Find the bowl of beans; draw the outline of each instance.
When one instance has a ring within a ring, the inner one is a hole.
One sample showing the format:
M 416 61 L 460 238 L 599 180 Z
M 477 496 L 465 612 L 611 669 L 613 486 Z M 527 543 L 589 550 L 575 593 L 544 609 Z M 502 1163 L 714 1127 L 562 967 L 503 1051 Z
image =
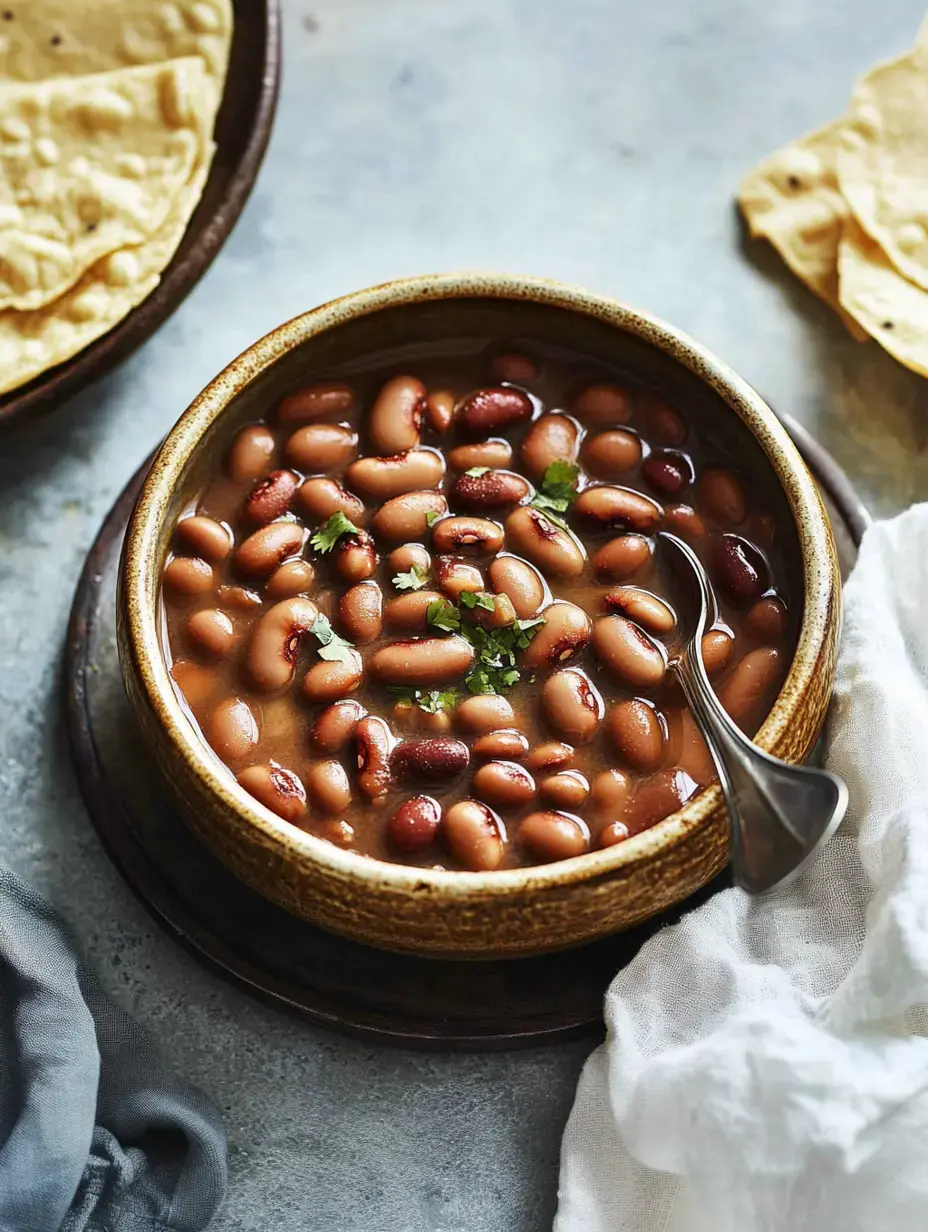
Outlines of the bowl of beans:
M 723 868 L 728 856 L 727 823 L 710 756 L 669 665 L 678 631 L 674 584 L 655 537 L 668 529 L 690 544 L 706 565 L 716 599 L 702 654 L 721 703 L 763 749 L 800 762 L 817 742 L 831 694 L 841 589 L 832 535 L 812 478 L 776 417 L 749 386 L 689 337 L 643 313 L 580 289 L 507 275 L 436 275 L 390 283 L 326 304 L 274 330 L 222 371 L 183 415 L 157 454 L 128 528 L 121 568 L 117 622 L 123 676 L 145 743 L 188 825 L 233 872 L 261 893 L 307 920 L 370 944 L 413 952 L 479 957 L 528 954 L 577 944 L 629 926 L 682 900 Z

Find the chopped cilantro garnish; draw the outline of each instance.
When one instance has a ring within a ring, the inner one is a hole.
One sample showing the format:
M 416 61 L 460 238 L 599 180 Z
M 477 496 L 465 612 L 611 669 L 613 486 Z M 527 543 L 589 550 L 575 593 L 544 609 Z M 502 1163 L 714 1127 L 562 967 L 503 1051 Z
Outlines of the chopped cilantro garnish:
M 560 460 L 552 463 L 546 468 L 540 487 L 531 502 L 536 508 L 543 510 L 547 515 L 566 513 L 577 494 L 577 480 L 580 469 L 575 465 Z M 556 524 L 566 529 L 566 524 L 559 517 L 551 516 L 551 520 Z
M 425 713 L 432 714 L 451 710 L 456 703 L 458 694 L 456 690 L 432 690 L 427 692 L 402 686 L 391 687 L 390 692 L 401 701 L 416 706 Z
M 354 651 L 353 645 L 338 634 L 333 628 L 325 615 L 319 613 L 308 631 L 319 641 L 318 655 L 321 659 L 329 661 L 348 661 Z
M 543 617 L 522 620 L 516 619 L 511 625 L 493 629 L 489 629 L 462 619 L 461 607 L 466 611 L 478 609 L 495 611 L 495 598 L 485 592 L 465 592 L 460 595 L 460 609 L 447 599 L 437 599 L 428 605 L 426 615 L 428 624 L 432 629 L 447 633 L 456 633 L 465 638 L 473 647 L 475 652 L 473 665 L 464 680 L 469 692 L 476 694 L 501 693 L 517 684 L 521 678 L 516 655 L 529 646 L 538 628 L 546 622 Z
M 476 467 L 472 467 L 465 471 L 465 475 L 473 477 L 479 477 L 489 472 L 491 468 L 483 466 L 478 466 Z
M 439 518 L 440 514 L 435 511 L 427 511 L 425 514 L 425 519 L 427 527 L 431 528 Z
M 458 631 L 461 626 L 460 612 L 448 599 L 436 599 L 429 604 L 426 613 L 427 625 L 442 632 L 452 633 Z
M 413 562 L 408 572 L 401 572 L 394 576 L 392 580 L 394 587 L 399 590 L 417 591 L 425 587 L 428 580 L 428 572 Z
M 338 511 L 329 518 L 325 524 L 314 533 L 310 540 L 311 546 L 324 555 L 333 550 L 339 538 L 347 534 L 356 534 L 359 529 L 346 516 L 342 511 Z

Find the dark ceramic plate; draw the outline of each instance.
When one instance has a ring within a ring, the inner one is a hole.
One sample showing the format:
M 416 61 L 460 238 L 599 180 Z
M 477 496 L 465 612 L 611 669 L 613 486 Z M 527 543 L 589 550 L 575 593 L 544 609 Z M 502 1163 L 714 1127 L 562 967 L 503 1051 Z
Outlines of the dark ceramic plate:
M 234 28 L 226 86 L 215 129 L 216 151 L 204 191 L 179 248 L 154 291 L 107 333 L 71 358 L 0 398 L 0 426 L 48 411 L 117 365 L 150 337 L 181 303 L 213 261 L 234 226 L 255 181 L 271 132 L 280 77 L 280 0 L 233 0 Z

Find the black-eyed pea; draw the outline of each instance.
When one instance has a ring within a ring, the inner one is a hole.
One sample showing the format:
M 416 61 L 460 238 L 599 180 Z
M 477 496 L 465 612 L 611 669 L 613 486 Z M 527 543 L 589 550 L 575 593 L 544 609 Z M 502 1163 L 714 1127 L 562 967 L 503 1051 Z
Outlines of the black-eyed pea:
M 384 605 L 383 617 L 386 627 L 391 630 L 409 632 L 423 632 L 428 628 L 427 613 L 433 603 L 441 603 L 444 596 L 438 592 L 429 590 L 422 590 L 402 594 L 388 600 Z
M 646 700 L 635 698 L 618 703 L 609 714 L 607 724 L 610 736 L 620 757 L 625 764 L 638 771 L 651 772 L 659 767 L 663 758 L 665 738 L 664 730 L 658 713 Z
M 734 526 L 741 524 L 747 516 L 747 508 L 745 494 L 741 483 L 732 472 L 724 468 L 715 467 L 706 469 L 700 476 L 697 488 L 698 497 L 701 507 L 708 516 L 721 525 Z
M 599 772 L 591 782 L 590 807 L 593 818 L 601 823 L 615 821 L 622 817 L 632 789 L 632 780 L 627 773 L 617 768 L 612 768 Z
M 232 533 L 225 524 L 205 515 L 194 515 L 183 519 L 177 524 L 175 535 L 188 552 L 212 563 L 217 563 L 227 558 L 232 549 L 233 543 Z
M 578 577 L 583 571 L 586 560 L 585 550 L 579 540 L 570 532 L 560 529 L 540 511 L 530 506 L 522 506 L 513 511 L 506 520 L 505 528 L 508 544 L 520 555 L 526 557 L 545 575 L 559 577 Z
M 333 381 L 316 383 L 285 396 L 278 405 L 275 418 L 279 424 L 301 424 L 332 416 L 343 417 L 351 413 L 355 405 L 355 398 L 353 388 L 344 382 Z
M 592 621 L 586 613 L 576 605 L 565 601 L 558 601 L 543 609 L 542 615 L 545 623 L 537 628 L 529 645 L 521 654 L 521 665 L 528 670 L 557 666 L 573 659 L 586 647 L 592 637 Z
M 232 621 L 224 611 L 216 608 L 203 608 L 191 615 L 187 622 L 186 631 L 189 641 L 199 652 L 215 659 L 227 658 L 235 648 L 236 638 Z
M 555 462 L 564 462 L 571 464 L 576 460 L 579 440 L 579 425 L 568 415 L 548 413 L 541 416 L 530 426 L 523 440 L 520 451 L 523 467 L 527 474 L 537 481 L 542 480 L 548 467 Z
M 445 815 L 442 825 L 443 836 L 453 856 L 466 868 L 473 871 L 491 871 L 498 868 L 504 855 L 506 843 L 506 832 L 502 821 L 494 811 L 481 801 L 466 798 L 450 807 Z
M 437 434 L 444 434 L 449 428 L 453 420 L 456 400 L 453 394 L 446 390 L 429 391 L 426 398 L 424 410 L 424 419 L 431 431 Z
M 338 612 L 339 623 L 348 638 L 356 644 L 367 644 L 379 638 L 383 627 L 383 595 L 377 582 L 365 581 L 351 587 L 343 593 L 339 601 Z
M 254 625 L 246 657 L 246 664 L 253 684 L 260 690 L 270 692 L 286 686 L 293 678 L 296 658 L 302 639 L 315 621 L 319 613 L 315 604 L 303 597 L 295 597 L 278 602 L 264 613 Z
M 385 456 L 394 456 L 415 448 L 419 443 L 421 426 L 426 400 L 426 388 L 419 379 L 413 376 L 401 375 L 387 381 L 380 390 L 368 415 L 367 428 L 372 447 L 378 453 Z
M 219 757 L 227 762 L 240 761 L 249 755 L 258 743 L 259 728 L 252 709 L 245 700 L 237 697 L 226 697 L 214 707 L 205 725 L 204 731 L 208 742 Z
M 503 438 L 492 438 L 484 441 L 457 446 L 448 451 L 446 455 L 449 466 L 460 471 L 482 467 L 493 469 L 504 469 L 510 466 L 512 459 L 512 448 L 509 442 Z
M 581 818 L 556 810 L 532 813 L 520 824 L 516 837 L 519 845 L 527 849 L 535 857 L 545 862 L 552 862 L 581 855 L 589 849 L 590 837 L 588 828 Z
M 572 401 L 571 410 L 583 424 L 594 426 L 603 426 L 628 422 L 632 412 L 632 400 L 627 390 L 618 385 L 606 383 L 597 383 L 586 388 Z
M 491 694 L 471 696 L 459 702 L 454 712 L 455 721 L 460 727 L 469 732 L 484 733 L 504 728 L 512 728 L 515 721 L 515 714 L 511 703 L 503 696 Z
M 749 610 L 744 621 L 744 629 L 752 639 L 770 645 L 774 645 L 783 641 L 786 633 L 787 615 L 786 607 L 780 599 L 774 596 L 768 596 L 757 601 Z
M 288 510 L 301 480 L 291 470 L 274 470 L 255 486 L 244 502 L 243 513 L 245 520 L 257 526 L 265 525 L 282 517 Z
M 701 650 L 703 661 L 707 674 L 710 678 L 718 674 L 729 662 L 734 646 L 734 638 L 731 633 L 720 628 L 713 628 L 705 633 L 701 642 Z
M 254 424 L 242 428 L 234 440 L 226 461 L 226 470 L 232 481 L 239 482 L 261 479 L 272 469 L 276 447 L 276 441 L 270 430 L 264 424 Z
M 316 719 L 310 732 L 310 741 L 313 746 L 321 751 L 336 753 L 343 749 L 354 736 L 358 724 L 368 713 L 357 700 L 349 699 L 335 702 L 324 710 Z
M 372 677 L 387 684 L 420 687 L 427 686 L 432 687 L 462 679 L 471 666 L 474 658 L 474 650 L 470 643 L 457 634 L 444 637 L 401 640 L 380 646 L 372 655 L 367 666 Z
M 472 745 L 472 753 L 477 757 L 515 761 L 523 761 L 529 751 L 529 742 L 526 736 L 516 729 L 497 729 L 479 736 Z
M 238 775 L 238 783 L 261 804 L 288 822 L 295 822 L 306 813 L 306 794 L 302 782 L 295 773 L 274 762 L 249 766 Z
M 449 516 L 440 520 L 434 525 L 432 542 L 436 551 L 443 554 L 464 553 L 482 555 L 493 555 L 501 549 L 503 542 L 503 528 L 496 522 L 484 518 L 465 516 Z
M 264 586 L 264 592 L 268 597 L 276 600 L 308 593 L 313 587 L 315 580 L 315 572 L 312 565 L 304 559 L 293 559 L 280 565 L 267 580 Z
M 514 810 L 524 807 L 534 799 L 536 792 L 535 780 L 524 767 L 514 761 L 492 760 L 480 766 L 473 776 L 472 789 L 475 796 L 492 807 L 504 811 Z
M 736 724 L 746 729 L 759 719 L 762 708 L 772 701 L 770 694 L 782 675 L 783 652 L 771 647 L 762 647 L 751 651 L 738 663 L 718 691 L 719 700 Z
M 480 389 L 464 397 L 457 410 L 456 422 L 463 432 L 475 437 L 485 437 L 494 432 L 505 430 L 531 418 L 534 410 L 531 398 L 521 390 L 509 387 L 499 386 Z
M 642 456 L 642 445 L 639 437 L 632 430 L 616 429 L 595 433 L 585 439 L 580 456 L 581 465 L 586 472 L 598 479 L 607 480 L 617 479 L 639 464 Z
M 532 772 L 553 771 L 563 769 L 571 764 L 575 755 L 575 750 L 573 746 L 563 742 L 549 741 L 533 747 L 526 758 L 526 764 Z
M 430 521 L 444 516 L 448 511 L 447 499 L 436 491 L 413 491 L 387 500 L 376 512 L 371 522 L 372 529 L 377 537 L 392 543 L 424 537 L 428 532 Z M 421 551 L 428 557 L 424 547 Z
M 284 453 L 287 462 L 305 474 L 321 474 L 344 466 L 354 458 L 357 452 L 358 436 L 354 430 L 335 424 L 313 423 L 297 429 L 286 442 Z
M 406 543 L 392 551 L 387 559 L 388 572 L 391 578 L 397 575 L 408 573 L 414 568 L 421 576 L 428 576 L 431 569 L 431 557 L 428 551 L 418 543 Z
M 625 534 L 610 540 L 595 553 L 591 562 L 594 570 L 598 576 L 615 580 L 622 580 L 632 577 L 650 563 L 653 550 L 653 546 L 650 540 L 637 534 Z
M 351 464 L 346 471 L 345 479 L 350 488 L 375 501 L 382 502 L 399 495 L 437 488 L 445 471 L 442 456 L 434 450 L 418 448 L 395 456 L 361 458 Z
M 435 840 L 442 818 L 441 805 L 431 797 L 422 795 L 411 797 L 401 803 L 387 822 L 386 833 L 390 846 L 402 854 L 416 854 L 428 848 Z
M 369 799 L 377 799 L 387 793 L 392 782 L 391 757 L 394 741 L 392 732 L 384 719 L 374 716 L 364 716 L 355 725 L 354 738 L 358 786 Z
M 607 612 L 625 615 L 650 633 L 668 634 L 676 625 L 675 613 L 665 601 L 645 590 L 631 586 L 621 586 L 610 590 L 604 597 L 604 607 Z
M 458 601 L 463 592 L 479 593 L 485 589 L 484 575 L 478 567 L 468 562 L 451 557 L 438 557 L 435 563 L 435 578 L 442 592 L 454 601 Z
M 604 715 L 604 705 L 601 695 L 585 673 L 576 668 L 566 668 L 556 672 L 546 680 L 541 693 L 542 708 L 547 719 L 556 730 L 575 744 L 589 742 L 596 735 Z
M 240 575 L 250 578 L 266 577 L 273 573 L 281 563 L 302 549 L 305 531 L 298 523 L 289 521 L 275 521 L 261 527 L 246 538 L 235 551 L 233 561 L 236 570 Z
M 378 560 L 373 538 L 365 531 L 361 530 L 355 534 L 344 536 L 338 540 L 333 553 L 334 568 L 343 579 L 350 582 L 359 582 L 371 577 L 377 568 Z
M 542 780 L 539 786 L 540 793 L 545 802 L 560 810 L 575 811 L 583 807 L 589 794 L 589 783 L 584 775 L 574 770 L 565 770 L 554 774 Z
M 206 593 L 214 588 L 216 583 L 216 575 L 212 565 L 198 557 L 174 557 L 165 568 L 163 575 L 163 585 L 170 598 L 184 600 Z
M 622 616 L 614 615 L 601 618 L 594 623 L 593 645 L 601 662 L 620 682 L 633 689 L 654 689 L 663 681 L 666 669 L 666 659 L 661 649 L 642 629 Z
M 546 591 L 544 583 L 538 572 L 533 566 L 517 557 L 506 553 L 495 558 L 489 567 L 488 575 L 495 594 L 505 594 L 509 597 L 517 617 L 524 620 L 535 616 L 545 601 Z
M 341 512 L 355 525 L 360 525 L 365 515 L 365 506 L 360 499 L 348 491 L 335 479 L 322 476 L 315 476 L 305 480 L 296 492 L 295 503 L 312 523 L 323 523 L 336 513 Z
M 305 698 L 312 703 L 328 703 L 341 698 L 357 690 L 363 681 L 364 674 L 361 656 L 355 651 L 345 651 L 345 659 L 332 661 L 320 660 L 312 665 L 303 678 L 302 691 Z
M 337 815 L 350 805 L 352 792 L 348 775 L 342 763 L 334 759 L 327 759 L 313 764 L 305 776 L 305 784 L 311 805 L 320 813 L 327 816 Z
M 574 502 L 573 511 L 578 517 L 598 527 L 620 528 L 648 535 L 656 530 L 661 521 L 662 509 L 659 504 L 643 494 L 632 489 L 613 485 L 600 484 L 586 488 Z

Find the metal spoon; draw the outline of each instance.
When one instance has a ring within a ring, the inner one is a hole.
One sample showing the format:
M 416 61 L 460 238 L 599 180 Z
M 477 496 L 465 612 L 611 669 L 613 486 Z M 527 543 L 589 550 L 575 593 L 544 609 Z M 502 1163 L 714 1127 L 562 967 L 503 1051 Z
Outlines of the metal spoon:
M 691 549 L 677 537 L 664 531 L 657 536 L 660 549 L 679 592 L 678 616 L 683 638 L 679 646 L 669 648 L 669 665 L 680 681 L 688 703 L 713 757 L 730 819 L 732 864 L 735 883 L 749 893 L 762 893 L 789 882 L 838 826 L 846 811 L 848 795 L 845 783 L 833 773 L 807 766 L 790 765 L 762 751 L 745 736 L 722 707 L 709 683 L 702 657 L 701 642 L 710 610 L 715 615 L 715 598 L 703 566 Z

